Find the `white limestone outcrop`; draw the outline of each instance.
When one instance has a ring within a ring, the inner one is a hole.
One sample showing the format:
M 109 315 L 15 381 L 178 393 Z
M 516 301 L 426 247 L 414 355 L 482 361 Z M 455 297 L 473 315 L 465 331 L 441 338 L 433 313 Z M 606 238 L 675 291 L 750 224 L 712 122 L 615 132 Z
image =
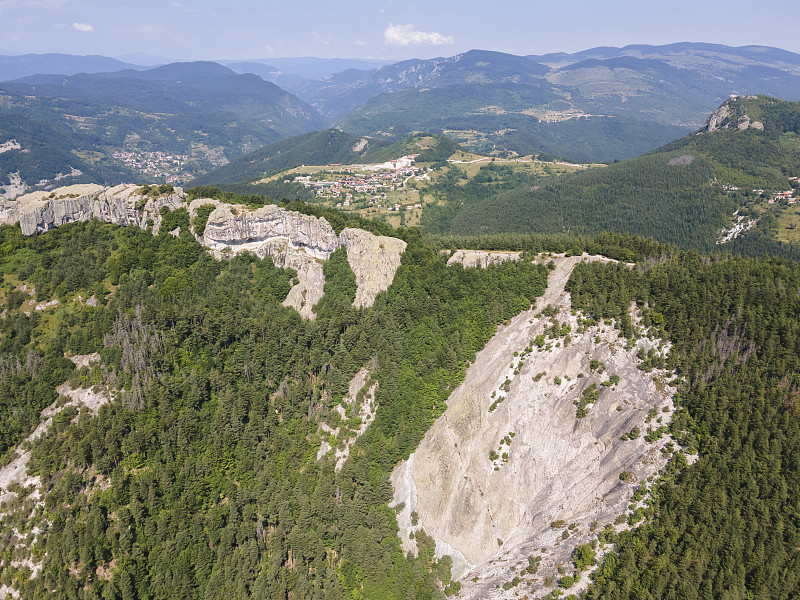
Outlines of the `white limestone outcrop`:
M 152 226 L 152 232 L 157 235 L 162 219 L 161 210 L 187 208 L 193 219 L 201 206 L 210 204 L 215 207 L 209 216 L 203 235 L 197 239 L 219 259 L 247 251 L 261 258 L 270 257 L 278 267 L 297 270 L 297 280 L 283 304 L 293 307 L 305 318 L 314 318 L 313 308 L 324 294 L 324 277 L 322 265 L 336 249 L 344 246 L 358 285 L 354 306 L 370 307 L 377 295 L 391 284 L 406 246 L 404 241 L 355 229 L 345 229 L 339 237 L 325 219 L 270 205 L 255 209 L 227 204 L 214 199 L 196 199 L 187 205 L 187 197 L 179 187 L 173 193 L 156 197 L 142 196 L 140 185 L 124 184 L 108 188 L 92 183 L 30 193 L 13 200 L 0 199 L 0 224 L 19 224 L 24 235 L 34 235 L 68 223 L 96 219 L 104 222 L 147 229 Z
M 39 191 L 21 196 L 15 200 L 0 200 L 0 224 L 11 224 L 19 222 L 23 235 L 30 235 L 45 232 L 53 228 L 70 223 L 95 219 L 120 225 L 135 226 L 145 229 L 149 220 L 153 221 L 153 232 L 157 233 L 162 218 L 160 212 L 162 206 L 174 210 L 183 206 L 181 190 L 155 198 L 142 196 L 139 192 L 140 186 L 124 184 L 108 188 L 95 184 L 81 184 L 56 189 L 51 192 Z
M 491 265 L 498 265 L 508 261 L 518 262 L 521 258 L 522 252 L 506 251 L 461 250 L 456 250 L 448 260 L 447 265 L 460 264 L 466 268 L 486 268 Z
M 358 307 L 367 307 L 373 304 L 378 293 L 387 289 L 392 282 L 397 269 L 400 265 L 401 257 L 407 245 L 405 241 L 396 238 L 385 236 L 378 236 L 363 230 L 352 228 L 346 228 L 341 232 L 339 239 L 342 246 L 346 249 L 348 262 L 356 278 L 357 290 L 354 305 Z
M 558 564 L 567 564 L 575 545 L 590 541 L 589 525 L 596 520 L 600 528 L 627 511 L 635 487 L 665 465 L 666 458 L 660 451 L 668 438 L 649 444 L 641 436 L 625 442 L 619 439 L 637 426 L 645 434 L 648 414 L 655 410 L 652 427 L 668 424 L 674 409 L 665 373 L 645 373 L 637 368 L 636 354 L 641 347 L 646 352 L 658 344 L 645 338 L 630 346 L 612 325 L 585 326 L 580 333 L 579 315 L 571 315 L 569 295 L 563 287 L 579 257 L 556 258 L 556 269 L 550 273 L 548 289 L 535 310 L 525 311 L 500 328 L 467 371 L 464 382 L 449 397 L 445 413 L 434 424 L 410 458 L 393 471 L 394 506 L 404 505 L 397 518 L 404 550 L 415 550 L 413 533 L 421 528 L 436 540 L 437 555 L 448 554 L 453 557 L 453 576 L 462 580 L 461 598 L 512 598 L 517 590 L 502 589 L 513 569 L 520 573 L 533 553 L 543 558 L 538 577 L 555 574 Z M 599 393 L 583 418 L 578 418 L 576 404 L 585 389 L 594 384 Z M 547 338 L 554 322 L 572 327 L 568 337 Z M 555 309 L 554 317 L 544 317 L 539 311 L 549 304 Z M 622 471 L 631 472 L 630 481 L 620 481 Z M 561 538 L 569 523 L 574 525 L 566 540 Z M 618 384 L 608 384 L 611 374 L 619 377 Z M 589 365 L 594 359 L 604 366 L 593 369 Z M 561 520 L 564 524 L 555 528 L 550 525 Z M 533 344 L 538 336 L 543 348 Z

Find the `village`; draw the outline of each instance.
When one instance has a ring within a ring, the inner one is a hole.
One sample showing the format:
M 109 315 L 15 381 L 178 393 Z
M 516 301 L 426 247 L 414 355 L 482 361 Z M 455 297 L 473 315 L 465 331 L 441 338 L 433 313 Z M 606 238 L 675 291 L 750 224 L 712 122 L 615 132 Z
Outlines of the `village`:
M 299 175 L 294 178 L 295 182 L 301 183 L 307 188 L 315 188 L 318 199 L 330 202 L 339 208 L 346 207 L 359 203 L 369 207 L 382 208 L 389 212 L 397 212 L 404 210 L 422 209 L 422 204 L 418 202 L 407 203 L 398 201 L 397 192 L 406 193 L 406 184 L 411 178 L 420 181 L 430 179 L 429 175 L 416 166 L 415 161 L 419 154 L 412 154 L 378 164 L 368 165 L 353 165 L 329 164 L 326 170 L 312 175 Z
M 153 152 L 123 151 L 118 151 L 113 154 L 113 158 L 120 161 L 127 167 L 146 175 L 164 179 L 166 183 L 175 184 L 180 184 L 185 181 L 181 174 L 189 157 L 185 155 L 174 155 L 159 151 Z
M 779 192 L 771 196 L 768 202 L 771 204 L 784 202 L 789 205 L 794 205 L 798 199 L 794 195 L 794 189 L 790 189 L 790 190 Z M 789 180 L 796 183 L 800 182 L 800 177 L 790 177 Z

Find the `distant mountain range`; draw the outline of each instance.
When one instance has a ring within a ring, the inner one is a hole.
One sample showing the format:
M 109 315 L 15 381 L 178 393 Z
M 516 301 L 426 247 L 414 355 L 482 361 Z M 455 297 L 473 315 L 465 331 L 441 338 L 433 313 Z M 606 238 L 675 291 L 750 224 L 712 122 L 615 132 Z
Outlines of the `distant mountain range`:
M 112 58 L 97 55 L 79 56 L 74 55 L 50 53 L 44 54 L 0 55 L 0 81 L 8 81 L 38 74 L 49 74 L 72 75 L 80 73 L 92 73 L 118 71 L 123 69 L 136 68 L 143 68 L 133 64 Z
M 418 131 L 446 134 L 469 149 L 486 154 L 526 154 L 544 152 L 576 161 L 613 161 L 632 157 L 660 146 L 700 126 L 708 114 L 733 94 L 767 94 L 786 100 L 800 100 L 800 55 L 765 46 L 730 47 L 697 42 L 658 46 L 600 47 L 576 53 L 520 56 L 477 49 L 450 57 L 383 64 L 379 61 L 304 58 L 290 59 L 181 63 L 149 69 L 100 56 L 28 55 L 0 56 L 0 93 L 4 107 L 0 143 L 19 144 L 22 151 L 8 150 L 0 162 L 0 185 L 8 184 L 16 172 L 24 184 L 48 186 L 54 177 L 79 170 L 86 178 L 169 179 L 185 181 L 276 141 L 332 126 L 354 136 L 391 142 Z M 144 164 L 153 151 L 176 157 L 172 170 Z
M 554 54 L 524 57 L 495 52 L 474 50 L 453 57 L 404 61 L 369 71 L 350 70 L 314 81 L 291 83 L 286 87 L 316 108 L 330 122 L 355 134 L 381 133 L 401 136 L 415 130 L 478 132 L 481 144 L 473 150 L 512 149 L 522 154 L 540 151 L 555 152 L 576 160 L 611 160 L 631 157 L 658 146 L 701 125 L 709 113 L 731 95 L 766 94 L 788 100 L 800 100 L 800 55 L 775 48 L 752 46 L 737 48 L 703 43 L 683 43 L 664 46 L 629 46 L 622 48 L 596 48 L 573 54 Z M 563 143 L 556 124 L 584 117 L 595 122 L 565 127 L 578 143 Z M 619 144 L 609 131 L 621 132 L 625 142 Z M 609 120 L 619 121 L 613 126 L 603 122 Z
M 238 74 L 216 63 L 179 63 L 142 71 L 128 69 L 111 73 L 71 75 L 37 75 L 0 85 L 4 106 L 0 130 L 0 143 L 15 140 L 21 150 L 4 152 L 0 165 L 0 184 L 9 182 L 16 172 L 28 186 L 48 185 L 56 175 L 80 171 L 88 177 L 108 184 L 117 179 L 185 181 L 194 174 L 219 166 L 240 155 L 283 138 L 322 128 L 322 121 L 311 107 L 277 86 L 251 74 Z

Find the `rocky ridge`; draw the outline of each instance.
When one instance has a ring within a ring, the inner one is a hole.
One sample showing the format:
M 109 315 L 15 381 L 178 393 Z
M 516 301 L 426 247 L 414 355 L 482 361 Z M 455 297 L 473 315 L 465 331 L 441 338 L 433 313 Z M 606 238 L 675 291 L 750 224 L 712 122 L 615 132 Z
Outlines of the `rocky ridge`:
M 95 184 L 79 184 L 56 189 L 51 192 L 43 191 L 33 192 L 12 200 L 0 199 L 0 224 L 12 224 L 18 222 L 24 235 L 46 232 L 52 228 L 74 222 L 96 219 L 101 221 L 145 229 L 151 219 L 153 233 L 157 234 L 162 218 L 160 212 L 163 207 L 174 210 L 183 206 L 182 192 L 179 187 L 174 193 L 153 198 L 147 198 L 138 193 L 140 186 L 124 184 L 108 188 Z
M 19 224 L 24 235 L 34 235 L 68 223 L 95 219 L 105 222 L 148 229 L 157 235 L 162 219 L 162 211 L 186 208 L 192 218 L 196 217 L 198 208 L 209 203 L 216 207 L 209 216 L 203 235 L 195 237 L 218 259 L 247 251 L 262 258 L 270 257 L 278 267 L 297 270 L 297 280 L 283 304 L 293 307 L 305 318 L 314 318 L 313 306 L 323 297 L 324 279 L 322 264 L 339 247 L 345 248 L 358 285 L 355 305 L 359 307 L 371 306 L 377 294 L 389 288 L 406 246 L 404 241 L 356 229 L 346 229 L 338 236 L 327 220 L 269 205 L 253 210 L 247 207 L 225 204 L 213 199 L 196 199 L 187 205 L 186 196 L 179 187 L 172 193 L 155 197 L 143 196 L 138 185 L 125 184 L 109 188 L 93 184 L 67 186 L 50 192 L 36 192 L 11 200 L 0 198 L 0 224 Z
M 595 538 L 598 530 L 630 511 L 631 498 L 638 485 L 659 472 L 669 456 L 663 449 L 669 438 L 658 436 L 651 444 L 638 433 L 668 425 L 674 409 L 666 372 L 641 372 L 636 357 L 638 350 L 664 352 L 668 349 L 645 337 L 630 345 L 611 324 L 592 324 L 571 313 L 569 295 L 563 288 L 575 264 L 589 257 L 558 258 L 546 292 L 534 310 L 523 312 L 498 331 L 467 371 L 464 382 L 450 396 L 446 410 L 407 461 L 397 466 L 391 476 L 401 538 L 405 551 L 415 551 L 414 533 L 422 528 L 435 539 L 437 554 L 453 557 L 453 575 L 462 581 L 461 598 L 511 598 L 518 594 L 547 592 L 542 577 L 559 578 L 558 567 L 571 570 L 570 557 L 574 548 Z M 525 575 L 530 557 L 538 558 L 538 574 Z M 587 583 L 586 573 L 567 593 L 578 593 Z
M 447 265 L 460 264 L 467 268 L 475 267 L 480 268 L 486 268 L 491 265 L 498 265 L 508 261 L 518 262 L 521 258 L 522 252 L 506 251 L 461 250 L 455 250 L 448 260 Z
M 741 131 L 751 128 L 759 130 L 765 129 L 763 123 L 753 119 L 746 113 L 746 106 L 743 105 L 740 100 L 752 100 L 758 98 L 755 96 L 745 96 L 743 97 L 733 97 L 724 103 L 711 113 L 705 127 L 705 132 L 710 132 L 719 129 L 728 129 L 734 127 Z

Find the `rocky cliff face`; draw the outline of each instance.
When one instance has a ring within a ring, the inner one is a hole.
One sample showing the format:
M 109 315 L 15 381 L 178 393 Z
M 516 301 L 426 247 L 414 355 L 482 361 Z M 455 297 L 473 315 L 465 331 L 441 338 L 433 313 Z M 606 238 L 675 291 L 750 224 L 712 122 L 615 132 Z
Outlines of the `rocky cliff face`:
M 456 250 L 448 260 L 447 265 L 460 264 L 465 267 L 487 268 L 488 266 L 501 264 L 508 261 L 518 262 L 521 257 L 521 252 L 482 251 L 483 250 Z
M 673 410 L 670 388 L 664 383 L 665 373 L 645 373 L 637 368 L 636 351 L 653 347 L 655 343 L 645 337 L 630 347 L 611 325 L 584 326 L 572 312 L 564 285 L 579 257 L 561 258 L 550 276 L 548 290 L 535 309 L 519 314 L 488 343 L 467 371 L 464 383 L 449 396 L 447 408 L 409 459 L 392 472 L 396 506 L 404 505 L 398 516 L 401 539 L 406 550 L 414 550 L 413 532 L 422 528 L 436 540 L 437 553 L 452 555 L 454 576 L 462 579 L 461 598 L 512 598 L 516 592 L 541 591 L 543 575 L 558 577 L 557 565 L 568 565 L 573 548 L 590 540 L 590 524 L 596 520 L 600 528 L 628 510 L 634 488 L 666 463 L 661 450 L 667 438 L 649 444 L 640 435 L 624 442 L 620 439 L 636 427 L 646 433 L 648 414 L 654 413 L 652 427 L 668 423 Z M 531 577 L 521 587 L 504 590 L 502 585 L 524 570 L 531 555 L 542 557 L 536 584 Z M 578 404 L 589 396 L 585 416 L 578 417 Z M 553 318 L 539 313 L 548 304 L 556 309 Z M 560 333 L 571 327 L 569 334 L 549 336 L 555 322 Z
M 746 106 L 741 100 L 751 100 L 757 98 L 754 96 L 745 96 L 741 98 L 735 97 L 725 102 L 711 114 L 705 127 L 705 131 L 709 132 L 719 129 L 726 129 L 734 127 L 742 131 L 751 128 L 763 130 L 763 123 L 752 119 L 747 113 Z
M 172 194 L 153 198 L 140 195 L 140 186 L 126 184 L 108 188 L 99 185 L 89 184 L 64 187 L 50 192 L 35 192 L 13 200 L 0 199 L 0 224 L 20 223 L 24 235 L 41 233 L 64 224 L 95 219 L 105 222 L 147 229 L 151 220 L 153 233 L 157 235 L 162 218 L 160 211 L 165 207 L 172 210 L 186 207 L 194 218 L 200 205 L 212 204 L 216 207 L 209 216 L 204 233 L 198 240 L 219 259 L 247 251 L 262 258 L 270 257 L 278 267 L 297 270 L 297 281 L 283 304 L 293 307 L 306 318 L 314 318 L 313 307 L 322 297 L 324 292 L 323 262 L 339 247 L 345 247 L 358 285 L 355 306 L 370 307 L 378 293 L 389 288 L 407 243 L 395 238 L 376 236 L 368 232 L 356 229 L 345 229 L 339 237 L 326 220 L 271 205 L 252 210 L 242 206 L 233 206 L 211 199 L 196 199 L 187 206 L 185 196 L 180 188 Z
M 20 197 L 13 201 L 0 199 L 0 224 L 11 224 L 19 222 L 23 235 L 29 235 L 45 232 L 53 228 L 70 223 L 95 219 L 116 224 L 146 228 L 148 220 L 153 220 L 153 232 L 157 234 L 161 218 L 160 209 L 165 206 L 171 210 L 184 206 L 180 189 L 174 193 L 156 198 L 145 198 L 138 193 L 140 186 L 125 184 L 109 188 L 94 184 L 82 184 L 59 188 L 51 192 L 34 192 Z
M 339 236 L 341 245 L 346 248 L 348 261 L 356 277 L 357 289 L 354 305 L 358 307 L 366 307 L 372 305 L 378 293 L 387 289 L 393 280 L 396 271 L 400 264 L 401 258 L 407 244 L 400 239 L 384 236 L 376 236 L 361 229 L 345 228 Z

